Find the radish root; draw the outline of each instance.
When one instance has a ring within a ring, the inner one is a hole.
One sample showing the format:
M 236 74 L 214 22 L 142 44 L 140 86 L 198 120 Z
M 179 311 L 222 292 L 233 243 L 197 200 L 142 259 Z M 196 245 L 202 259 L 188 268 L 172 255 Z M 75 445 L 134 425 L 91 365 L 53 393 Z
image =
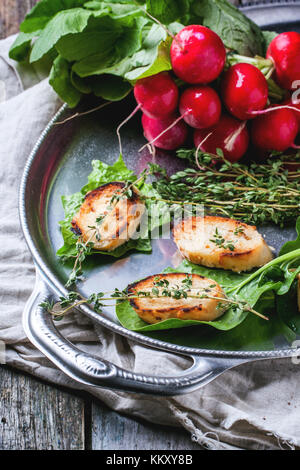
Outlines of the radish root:
M 147 145 L 151 145 L 155 143 L 158 139 L 168 131 L 174 127 L 177 123 L 183 119 L 186 114 L 190 111 L 186 111 L 183 115 L 179 116 L 174 122 L 165 129 L 151 141 L 142 146 L 139 150 L 140 153 Z
M 93 108 L 92 109 L 85 112 L 80 113 L 78 112 L 69 117 L 62 121 L 54 123 L 54 125 L 60 125 L 65 123 L 69 121 L 78 117 L 84 116 L 99 110 L 103 108 L 108 105 L 114 103 L 111 101 L 103 103 L 97 107 Z
M 199 155 L 199 150 L 200 150 L 202 145 L 206 142 L 211 135 L 213 135 L 213 132 L 210 132 L 199 144 L 197 147 L 195 155 L 195 159 L 197 166 L 200 170 L 204 170 L 203 169 L 199 163 L 198 157 Z
M 136 106 L 136 107 L 129 116 L 126 117 L 119 125 L 116 130 L 117 136 L 118 136 L 119 148 L 120 154 L 122 154 L 122 144 L 121 139 L 120 130 L 136 113 L 141 108 L 141 104 L 140 104 Z
M 251 111 L 252 116 L 253 115 L 257 115 L 257 116 L 266 114 L 267 113 L 278 110 L 285 109 L 289 109 L 296 112 L 300 113 L 300 109 L 297 108 L 293 106 L 287 105 L 282 105 L 280 106 L 276 106 L 271 108 L 263 109 L 265 110 Z

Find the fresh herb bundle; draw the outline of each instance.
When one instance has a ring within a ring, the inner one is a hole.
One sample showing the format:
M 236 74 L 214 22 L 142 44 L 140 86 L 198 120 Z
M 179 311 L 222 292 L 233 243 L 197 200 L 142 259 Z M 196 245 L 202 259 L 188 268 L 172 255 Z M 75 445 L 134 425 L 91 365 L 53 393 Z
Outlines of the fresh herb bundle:
M 251 161 L 249 165 L 238 163 L 232 163 L 224 159 L 221 151 L 216 155 L 200 152 L 196 153 L 196 149 L 188 150 L 182 149 L 177 151 L 177 156 L 188 160 L 192 167 L 176 173 L 170 177 L 165 176 L 167 175 L 156 166 L 157 181 L 152 184 L 163 199 L 185 203 L 202 204 L 206 212 L 237 219 L 254 224 L 262 224 L 268 222 L 272 222 L 282 227 L 286 224 L 292 224 L 300 214 L 300 153 L 293 155 L 277 155 L 276 159 L 270 158 L 262 165 Z

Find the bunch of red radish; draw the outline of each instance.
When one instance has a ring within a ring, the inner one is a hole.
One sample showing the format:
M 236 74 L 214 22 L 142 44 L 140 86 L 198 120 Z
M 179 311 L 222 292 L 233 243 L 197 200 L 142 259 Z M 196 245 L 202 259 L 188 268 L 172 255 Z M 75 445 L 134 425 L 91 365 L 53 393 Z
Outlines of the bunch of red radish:
M 187 140 L 189 127 L 194 128 L 194 145 L 202 151 L 215 154 L 218 148 L 222 150 L 225 157 L 232 162 L 237 161 L 246 153 L 250 143 L 260 152 L 283 151 L 295 146 L 295 140 L 300 128 L 300 105 L 293 104 L 290 97 L 284 103 L 269 105 L 268 96 L 268 83 L 262 72 L 256 67 L 248 63 L 237 63 L 224 72 L 226 57 L 225 47 L 219 36 L 208 28 L 198 25 L 191 25 L 182 29 L 173 39 L 170 52 L 173 73 L 181 80 L 192 86 L 184 87 L 180 97 L 178 87 L 170 73 L 164 72 L 137 81 L 134 87 L 134 93 L 139 109 L 143 110 L 142 122 L 145 138 L 152 144 L 161 149 L 172 150 L 182 146 Z M 267 58 L 272 60 L 274 70 L 273 77 L 280 87 L 291 92 L 297 80 L 300 89 L 300 34 L 295 32 L 281 33 L 271 43 L 267 52 Z M 214 82 L 213 86 L 207 85 Z

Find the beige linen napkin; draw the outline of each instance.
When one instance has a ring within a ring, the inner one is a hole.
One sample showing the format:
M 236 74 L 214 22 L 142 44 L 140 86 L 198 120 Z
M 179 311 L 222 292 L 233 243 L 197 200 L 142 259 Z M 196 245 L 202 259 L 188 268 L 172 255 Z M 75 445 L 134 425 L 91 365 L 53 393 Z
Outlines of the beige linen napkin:
M 193 440 L 212 449 L 272 449 L 300 447 L 300 366 L 292 364 L 290 359 L 265 361 L 244 365 L 227 372 L 205 387 L 187 395 L 168 398 L 131 394 L 84 386 L 69 379 L 28 342 L 22 328 L 22 310 L 34 286 L 35 270 L 20 228 L 18 214 L 18 193 L 20 180 L 25 162 L 34 144 L 47 123 L 61 104 L 41 73 L 33 68 L 14 64 L 6 57 L 13 37 L 0 41 L 0 178 L 1 183 L 0 202 L 1 231 L 0 236 L 0 340 L 6 345 L 6 363 L 54 383 L 74 388 L 87 390 L 115 410 L 150 421 L 167 425 L 182 426 L 190 432 Z M 89 322 L 82 316 L 69 315 L 60 324 L 60 331 L 78 347 L 92 354 L 98 355 L 132 371 L 153 374 L 172 375 L 186 366 L 185 360 L 175 355 L 150 350 L 143 347 Z

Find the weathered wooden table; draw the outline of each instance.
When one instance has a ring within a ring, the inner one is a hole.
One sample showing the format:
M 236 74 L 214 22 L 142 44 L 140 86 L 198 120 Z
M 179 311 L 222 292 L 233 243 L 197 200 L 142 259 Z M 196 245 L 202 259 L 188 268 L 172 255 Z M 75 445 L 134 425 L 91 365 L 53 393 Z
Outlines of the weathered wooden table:
M 198 445 L 192 442 L 188 433 L 182 430 L 153 425 L 125 417 L 111 411 L 103 404 L 87 394 L 79 393 L 72 393 L 68 390 L 53 386 L 7 367 L 0 366 L 0 450 L 19 449 L 46 449 L 69 450 L 92 449 L 96 450 L 173 449 L 183 450 L 200 449 Z M 37 0 L 0 0 L 0 39 L 18 31 L 18 25 Z

